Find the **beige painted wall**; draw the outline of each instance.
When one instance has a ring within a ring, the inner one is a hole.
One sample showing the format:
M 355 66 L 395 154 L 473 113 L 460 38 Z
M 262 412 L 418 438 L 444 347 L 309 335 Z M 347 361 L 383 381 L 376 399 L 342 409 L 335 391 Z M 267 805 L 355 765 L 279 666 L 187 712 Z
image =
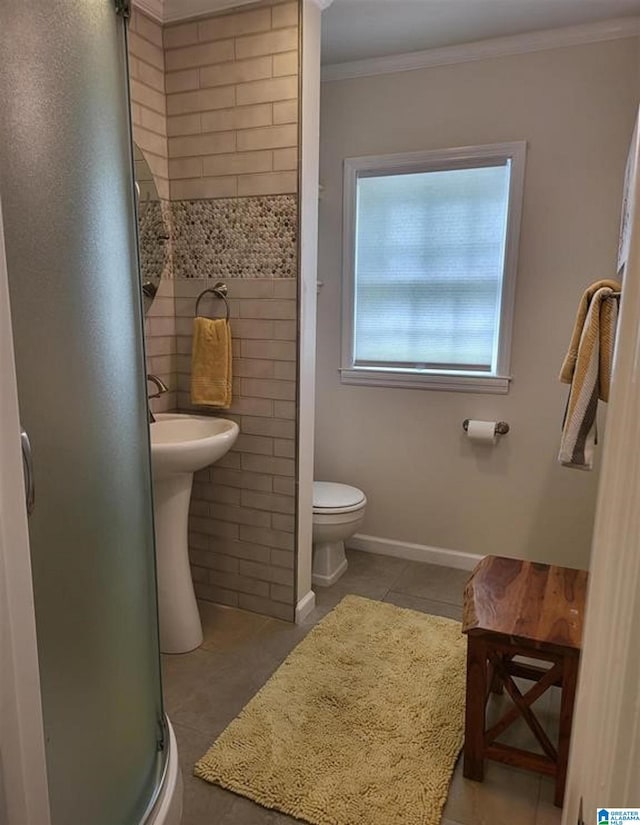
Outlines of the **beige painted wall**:
M 581 566 L 588 564 L 598 472 L 587 473 L 561 468 L 556 461 L 566 390 L 556 378 L 570 334 L 577 301 L 587 283 L 614 273 L 623 173 L 637 102 L 638 40 L 627 39 L 464 64 L 323 84 L 321 119 L 321 183 L 325 186 L 320 204 L 319 279 L 325 282 L 318 300 L 316 478 L 354 483 L 365 491 L 370 502 L 362 534 L 477 553 L 494 553 Z M 512 387 L 507 396 L 349 386 L 340 384 L 340 262 L 342 163 L 344 157 L 526 139 L 528 148 L 512 357 Z M 477 448 L 464 440 L 460 426 L 465 417 L 508 421 L 513 431 L 494 448 Z

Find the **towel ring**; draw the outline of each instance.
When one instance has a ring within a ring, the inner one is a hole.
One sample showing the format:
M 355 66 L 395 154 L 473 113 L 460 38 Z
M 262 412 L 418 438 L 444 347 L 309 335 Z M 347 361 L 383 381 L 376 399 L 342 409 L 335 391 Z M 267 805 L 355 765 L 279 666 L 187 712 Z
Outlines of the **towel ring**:
M 195 317 L 199 317 L 199 306 L 202 299 L 206 294 L 211 293 L 215 295 L 219 299 L 223 300 L 225 305 L 226 315 L 225 319 L 228 323 L 230 315 L 230 310 L 229 303 L 226 296 L 228 291 L 227 285 L 222 282 L 218 282 L 212 288 L 208 288 L 201 292 L 196 301 L 195 312 Z

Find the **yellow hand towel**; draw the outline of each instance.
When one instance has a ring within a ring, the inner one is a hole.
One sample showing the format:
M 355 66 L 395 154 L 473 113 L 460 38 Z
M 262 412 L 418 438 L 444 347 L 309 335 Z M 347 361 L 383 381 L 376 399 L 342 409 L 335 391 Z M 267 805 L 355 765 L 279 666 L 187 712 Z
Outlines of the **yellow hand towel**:
M 191 369 L 191 399 L 193 404 L 224 408 L 230 408 L 232 401 L 232 350 L 230 325 L 226 319 L 194 318 Z
M 621 284 L 615 280 L 603 279 L 592 284 L 585 290 L 579 304 L 570 344 L 561 369 L 559 378 L 562 383 L 572 384 L 581 340 L 588 312 L 592 299 L 600 289 L 607 288 L 617 292 L 621 292 Z M 610 369 L 611 363 L 608 357 L 609 347 L 605 346 L 601 350 L 600 374 L 599 379 L 599 398 L 607 403 L 609 397 Z M 611 315 L 615 308 L 611 302 L 604 301 L 602 305 L 603 316 L 601 320 L 603 333 L 611 335 L 612 324 Z

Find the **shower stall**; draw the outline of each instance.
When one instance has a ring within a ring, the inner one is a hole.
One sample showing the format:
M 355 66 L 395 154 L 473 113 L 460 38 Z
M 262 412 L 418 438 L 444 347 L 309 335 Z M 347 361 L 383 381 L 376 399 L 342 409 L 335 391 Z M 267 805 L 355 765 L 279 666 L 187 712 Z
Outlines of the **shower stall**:
M 34 611 L 39 687 L 36 718 L 42 718 L 43 776 L 28 777 L 26 788 L 48 788 L 46 804 L 51 825 L 128 825 L 179 821 L 180 785 L 174 737 L 163 712 L 158 637 L 152 500 L 140 280 L 138 265 L 127 71 L 126 0 L 23 0 L 0 6 L 0 297 L 7 281 L 16 370 L 6 368 L 7 347 L 1 348 L 3 404 L 17 389 L 27 502 L 30 591 L 27 601 Z M 0 480 L 0 614 L 4 608 L 2 558 L 3 530 L 15 520 L 18 529 L 26 514 L 7 509 L 7 465 L 3 465 Z M 0 419 L 0 457 L 18 446 L 20 434 L 9 413 Z M 5 793 L 0 782 L 0 821 L 11 821 L 5 778 Z M 31 655 L 27 643 L 13 652 L 18 666 Z M 0 777 L 10 767 L 0 742 Z M 0 311 L 4 334 L 8 326 L 6 299 Z M 20 629 L 9 599 L 9 623 Z M 24 483 L 19 470 L 14 485 Z

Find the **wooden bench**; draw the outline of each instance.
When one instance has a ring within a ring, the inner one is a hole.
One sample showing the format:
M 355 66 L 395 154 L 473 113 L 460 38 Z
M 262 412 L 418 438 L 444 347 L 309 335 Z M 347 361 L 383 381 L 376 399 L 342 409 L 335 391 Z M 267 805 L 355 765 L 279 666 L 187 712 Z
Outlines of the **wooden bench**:
M 484 779 L 484 762 L 486 758 L 555 777 L 555 805 L 563 805 L 572 720 L 583 631 L 587 575 L 584 571 L 489 555 L 477 566 L 466 585 L 464 597 L 463 630 L 468 636 L 464 777 L 479 781 Z M 558 743 L 553 744 L 530 706 L 549 688 L 555 685 L 562 688 Z M 524 719 L 541 746 L 542 754 L 519 749 L 496 741 L 519 716 Z M 499 721 L 486 730 L 486 708 L 488 696 L 507 691 L 513 704 Z M 550 663 L 549 669 L 514 660 L 517 655 Z M 523 695 L 513 677 L 522 677 L 536 683 Z

